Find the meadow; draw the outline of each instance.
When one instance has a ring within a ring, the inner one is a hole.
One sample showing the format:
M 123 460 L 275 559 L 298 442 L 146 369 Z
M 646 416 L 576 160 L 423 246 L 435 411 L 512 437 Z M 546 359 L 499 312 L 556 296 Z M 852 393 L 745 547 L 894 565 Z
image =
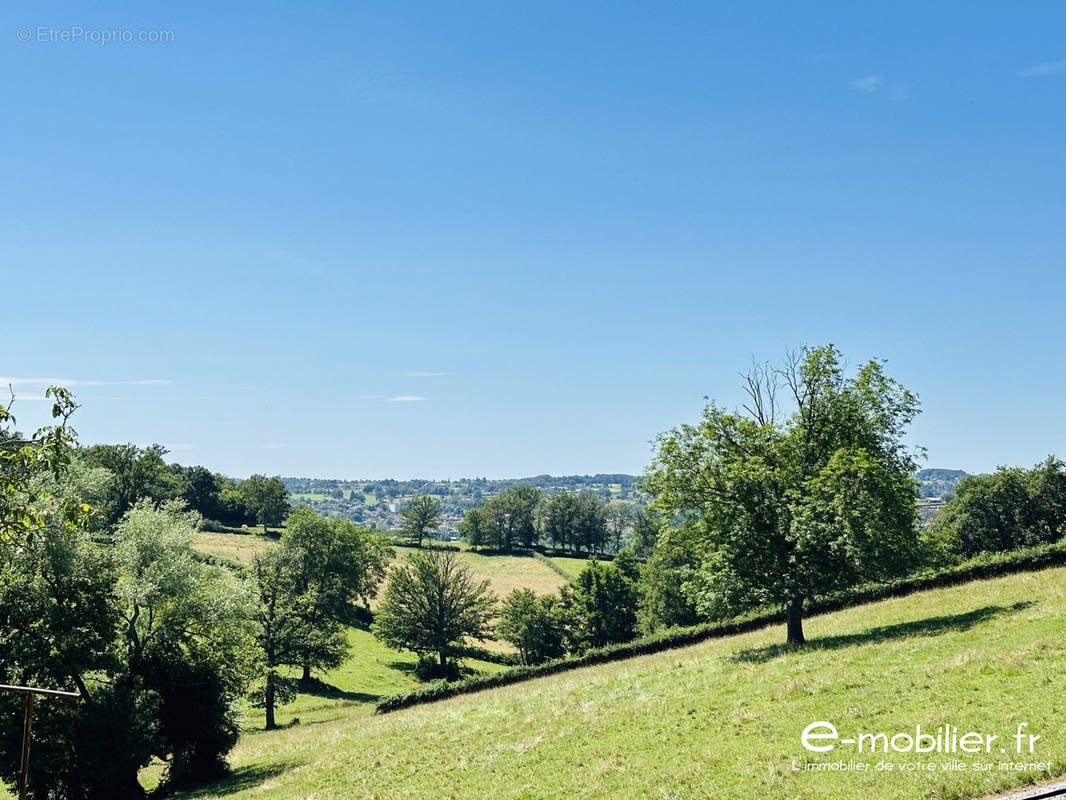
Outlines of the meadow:
M 1066 680 L 1066 569 L 1056 568 L 930 591 L 810 618 L 806 626 L 811 645 L 798 651 L 782 647 L 784 631 L 778 626 L 676 650 L 551 676 L 522 684 L 370 718 L 361 708 L 318 723 L 246 734 L 233 752 L 234 777 L 182 798 L 442 798 L 492 797 L 513 798 L 614 797 L 838 799 L 858 798 L 962 800 L 1066 771 L 1066 722 L 1057 708 Z M 803 728 L 820 719 L 833 722 L 845 737 L 859 732 L 933 730 L 945 724 L 1007 738 L 1023 722 L 1040 738 L 1028 759 L 1048 767 L 1023 773 L 972 768 L 1009 757 L 999 753 L 965 756 L 966 771 L 941 769 L 954 755 L 858 754 L 845 746 L 830 753 L 808 753 L 799 742 Z M 934 763 L 935 771 L 875 770 L 881 760 Z M 809 771 L 803 767 L 840 761 L 866 762 L 869 771 Z

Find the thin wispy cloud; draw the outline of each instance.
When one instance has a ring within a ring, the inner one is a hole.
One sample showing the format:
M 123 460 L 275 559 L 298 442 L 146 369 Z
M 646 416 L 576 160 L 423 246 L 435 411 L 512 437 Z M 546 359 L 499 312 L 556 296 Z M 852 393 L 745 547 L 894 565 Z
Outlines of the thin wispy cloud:
M 884 79 L 878 75 L 871 74 L 852 80 L 851 85 L 861 93 L 868 94 L 878 91 L 884 88 L 885 84 Z
M 1023 69 L 1018 72 L 1019 77 L 1025 78 L 1038 77 L 1044 77 L 1059 74 L 1066 73 L 1066 60 L 1042 63 Z
M 402 377 L 415 378 L 452 376 L 456 374 L 452 372 L 417 371 L 408 372 L 402 373 Z
M 870 74 L 851 80 L 850 85 L 861 94 L 868 95 L 878 94 L 886 96 L 893 100 L 898 101 L 906 100 L 910 95 L 909 88 L 903 83 L 887 81 L 882 75 Z
M 172 383 L 169 379 L 148 379 L 111 381 L 99 380 L 89 380 L 66 378 L 43 378 L 9 377 L 0 376 L 0 385 L 23 386 L 56 386 L 68 388 L 100 386 L 139 385 L 168 385 Z

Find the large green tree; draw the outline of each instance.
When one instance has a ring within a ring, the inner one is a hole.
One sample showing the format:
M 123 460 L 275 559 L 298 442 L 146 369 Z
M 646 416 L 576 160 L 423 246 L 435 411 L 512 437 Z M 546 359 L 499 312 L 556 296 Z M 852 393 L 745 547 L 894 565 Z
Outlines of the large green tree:
M 440 499 L 427 494 L 414 497 L 405 504 L 401 511 L 402 523 L 402 531 L 416 546 L 421 547 L 424 538 L 439 527 L 442 508 Z
M 125 675 L 120 677 L 158 703 L 155 755 L 169 761 L 168 782 L 175 786 L 222 775 L 226 770 L 225 755 L 236 742 L 240 727 L 235 707 L 254 671 L 254 656 L 251 595 L 243 581 L 227 569 L 201 563 L 191 545 L 200 520 L 197 514 L 182 511 L 177 500 L 158 507 L 143 500 L 131 509 L 116 527 L 114 553 L 117 607 L 120 619 L 122 663 Z
M 802 644 L 804 604 L 816 595 L 841 590 L 862 581 L 878 580 L 908 572 L 917 557 L 915 458 L 902 439 L 919 406 L 917 397 L 884 373 L 882 361 L 868 360 L 849 378 L 838 350 L 831 346 L 804 349 L 778 369 L 760 368 L 747 375 L 748 403 L 736 414 L 710 403 L 697 425 L 683 425 L 659 436 L 657 453 L 645 476 L 645 488 L 656 496 L 654 505 L 669 516 L 688 518 L 703 528 L 708 554 L 690 581 L 699 610 L 711 616 L 774 603 L 787 610 L 787 641 Z
M 287 489 L 279 477 L 267 477 L 261 474 L 255 474 L 240 483 L 239 490 L 246 508 L 263 527 L 264 534 L 268 532 L 268 526 L 277 526 L 281 525 L 290 509 Z
M 295 696 L 296 686 L 285 668 L 303 666 L 306 656 L 305 621 L 301 613 L 298 583 L 299 564 L 296 553 L 279 547 L 270 549 L 256 556 L 251 567 L 256 603 L 254 618 L 256 625 L 256 643 L 261 655 L 263 680 L 253 695 L 253 704 L 265 709 L 265 727 L 269 730 L 276 728 L 276 709 L 278 705 L 289 701 Z
M 487 545 L 503 552 L 511 552 L 513 548 L 519 546 L 530 547 L 537 543 L 536 508 L 541 496 L 540 490 L 520 484 L 509 488 L 492 498 L 480 508 L 479 515 L 484 531 L 484 540 Z
M 562 603 L 569 617 L 568 633 L 570 649 L 578 651 L 627 641 L 633 638 L 636 632 L 638 599 L 637 590 L 639 567 L 637 560 L 630 551 L 623 551 L 611 562 L 603 562 L 591 559 L 572 584 L 561 588 Z
M 497 603 L 487 580 L 477 581 L 467 566 L 453 552 L 439 551 L 413 553 L 408 560 L 390 570 L 384 595 L 376 611 L 372 632 L 384 643 L 397 649 L 412 651 L 422 657 L 433 655 L 437 657 L 441 671 L 445 673 L 459 646 L 469 639 L 484 640 L 492 634 L 491 622 L 496 612 Z
M 1066 462 L 1050 456 L 1029 470 L 1017 467 L 1002 467 L 990 475 L 971 475 L 963 477 L 956 486 L 956 495 L 934 520 L 925 537 L 941 559 L 950 561 L 970 557 L 982 552 L 996 552 L 1058 541 L 1066 532 Z
M 106 516 L 108 524 L 114 525 L 139 500 L 150 499 L 158 502 L 176 497 L 180 493 L 179 480 L 168 468 L 164 460 L 167 450 L 160 444 L 142 447 L 132 444 L 99 444 L 86 448 L 82 453 L 82 458 L 90 465 L 107 469 L 111 473 L 110 490 L 101 509 Z
M 537 664 L 565 655 L 566 615 L 558 597 L 553 595 L 538 595 L 530 588 L 515 589 L 503 599 L 498 629 L 499 636 L 515 646 L 524 665 Z
M 608 505 L 601 497 L 588 493 L 560 493 L 547 495 L 538 508 L 539 522 L 542 534 L 554 547 L 579 552 L 591 553 L 603 551 L 607 536 Z M 623 529 L 627 521 L 619 516 L 619 527 Z
M 303 681 L 310 681 L 312 670 L 323 670 L 340 666 L 348 652 L 348 643 L 342 624 L 350 619 L 354 603 L 368 605 L 384 577 L 393 552 L 385 536 L 371 533 L 347 520 L 322 517 L 306 506 L 300 506 L 289 516 L 281 541 L 281 548 L 291 554 L 294 563 L 295 595 L 293 599 L 304 627 L 301 663 Z
M 4 557 L 0 572 L 0 669 L 7 681 L 51 687 L 76 687 L 81 701 L 43 704 L 35 721 L 32 784 L 34 797 L 77 798 L 141 798 L 144 794 L 136 777 L 154 756 L 167 762 L 166 785 L 177 786 L 222 775 L 226 769 L 225 757 L 240 732 L 235 707 L 254 668 L 248 595 L 239 579 L 228 571 L 199 562 L 190 545 L 199 520 L 171 506 L 158 509 L 143 500 L 125 515 L 115 530 L 114 547 L 100 547 L 83 531 L 52 519 L 30 540 Z M 0 739 L 0 747 L 16 741 L 15 716 L 3 715 L 12 723 Z M 19 761 L 3 757 L 4 768 Z M 61 487 L 54 496 L 61 497 L 69 488 Z

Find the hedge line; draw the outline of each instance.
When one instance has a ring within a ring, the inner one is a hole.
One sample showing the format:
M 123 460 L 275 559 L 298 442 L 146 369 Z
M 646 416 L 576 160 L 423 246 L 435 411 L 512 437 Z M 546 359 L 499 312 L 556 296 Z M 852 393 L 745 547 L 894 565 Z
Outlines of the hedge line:
M 475 645 L 460 645 L 452 649 L 451 653 L 454 657 L 473 659 L 509 666 L 518 666 L 522 664 L 520 656 L 516 653 L 495 651 Z
M 377 713 L 386 713 L 416 705 L 512 684 L 548 675 L 686 646 L 707 640 L 740 634 L 783 622 L 785 617 L 782 610 L 755 612 L 728 622 L 707 623 L 691 627 L 671 629 L 655 635 L 534 666 L 517 666 L 499 673 L 470 678 L 455 682 L 438 682 L 407 693 L 383 698 L 376 706 Z M 1066 565 L 1066 538 L 1057 543 L 999 554 L 981 555 L 962 564 L 886 583 L 861 586 L 852 591 L 816 599 L 808 605 L 808 614 L 819 614 L 921 591 L 1016 573 Z
M 237 571 L 243 570 L 244 566 L 237 561 L 221 556 L 213 554 L 205 553 L 201 551 L 193 550 L 192 555 L 194 559 L 202 563 L 218 566 Z
M 556 573 L 565 579 L 567 583 L 572 582 L 572 577 L 561 567 L 550 558 L 538 551 L 534 550 L 532 554 L 535 559 L 543 563 Z
M 244 528 L 226 525 L 217 521 L 204 518 L 200 522 L 199 530 L 205 532 L 224 533 L 242 535 L 255 534 L 257 530 L 250 528 Z

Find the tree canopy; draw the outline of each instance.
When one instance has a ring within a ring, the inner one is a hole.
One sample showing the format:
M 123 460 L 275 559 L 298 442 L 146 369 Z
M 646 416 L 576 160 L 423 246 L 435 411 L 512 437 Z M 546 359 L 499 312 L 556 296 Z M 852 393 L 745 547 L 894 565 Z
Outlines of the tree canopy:
M 487 580 L 477 581 L 467 566 L 452 552 L 432 551 L 413 553 L 406 561 L 390 570 L 384 595 L 377 609 L 372 627 L 374 634 L 386 644 L 397 649 L 412 651 L 420 656 L 436 655 L 441 671 L 447 670 L 451 659 L 461 644 L 468 639 L 484 640 L 492 634 L 491 621 L 495 615 L 497 603 Z
M 776 604 L 788 609 L 788 642 L 803 643 L 802 619 L 804 603 L 815 595 L 843 589 L 861 581 L 884 579 L 908 571 L 917 557 L 915 457 L 901 439 L 919 408 L 917 397 L 885 374 L 882 362 L 870 359 L 848 378 L 839 351 L 833 345 L 805 349 L 778 368 L 756 368 L 745 379 L 749 402 L 734 414 L 713 403 L 706 406 L 699 424 L 681 426 L 661 435 L 644 486 L 656 496 L 653 505 L 670 517 L 686 519 L 699 526 L 707 544 L 706 554 L 688 583 L 698 608 L 712 616 L 761 605 Z M 784 415 L 782 389 L 792 412 Z
M 424 538 L 439 527 L 442 508 L 440 499 L 427 494 L 412 498 L 401 510 L 401 516 L 403 521 L 402 529 L 405 534 L 412 542 L 421 548 Z

